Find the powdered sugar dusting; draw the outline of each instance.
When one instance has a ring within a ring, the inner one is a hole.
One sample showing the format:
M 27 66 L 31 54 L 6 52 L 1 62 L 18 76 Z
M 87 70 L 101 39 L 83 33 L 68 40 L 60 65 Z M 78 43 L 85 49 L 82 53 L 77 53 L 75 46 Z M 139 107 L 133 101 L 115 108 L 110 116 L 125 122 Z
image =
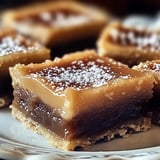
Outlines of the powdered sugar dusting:
M 144 63 L 140 63 L 137 67 L 134 68 L 138 68 L 139 69 L 137 70 L 142 69 L 146 71 L 160 72 L 160 61 L 148 61 Z
M 154 62 L 156 63 L 149 62 L 147 63 L 142 66 L 144 68 L 142 69 L 149 70 L 153 70 L 155 72 L 160 72 L 160 63 L 156 62 L 158 63 Z
M 45 12 L 41 14 L 40 15 L 40 19 L 46 23 L 53 25 L 51 26 L 56 26 L 60 27 L 69 26 L 77 25 L 88 22 L 89 20 L 89 18 L 85 15 L 75 14 L 77 15 L 72 14 L 66 15 L 60 12 L 55 14 L 53 14 L 49 12 Z
M 111 30 L 110 34 L 112 38 L 113 42 L 120 43 L 118 44 L 125 45 L 130 45 L 137 46 L 137 49 L 140 50 L 145 51 L 145 49 L 147 49 L 151 52 L 160 52 L 160 34 L 159 34 L 155 32 L 145 32 L 141 30 L 133 30 L 128 28 L 126 29 L 118 29 L 115 28 Z
M 160 72 L 160 63 L 154 63 L 153 66 L 153 70 L 156 72 Z
M 50 85 L 54 89 L 56 93 L 58 93 L 64 90 L 69 87 L 71 87 L 77 90 L 80 90 L 85 89 L 91 87 L 99 87 L 106 84 L 113 79 L 117 78 L 115 77 L 123 78 L 125 79 L 129 77 L 129 75 L 118 75 L 119 73 L 114 72 L 110 66 L 110 65 L 105 66 L 104 61 L 98 59 L 94 61 L 93 60 L 87 61 L 89 60 L 82 60 L 74 61 L 70 64 L 64 67 L 58 67 L 58 66 L 46 68 L 42 69 L 42 70 L 35 73 L 30 74 L 29 76 L 31 76 L 35 78 L 37 77 L 41 77 L 41 80 Z
M 57 10 L 56 12 L 54 11 L 48 11 L 39 13 L 31 16 L 25 17 L 21 19 L 18 19 L 19 23 L 30 24 L 38 24 L 45 25 L 53 27 L 67 27 L 74 26 L 86 23 L 88 23 L 90 20 L 92 18 L 83 13 L 76 13 L 63 10 Z
M 36 47 L 32 46 L 27 46 L 27 44 L 24 44 L 24 40 L 23 38 L 23 42 L 22 44 L 22 39 L 19 38 L 21 37 L 19 37 L 6 36 L 2 38 L 0 44 L 0 56 L 3 56 L 16 53 L 19 52 L 23 53 L 27 53 L 29 51 L 36 50 Z

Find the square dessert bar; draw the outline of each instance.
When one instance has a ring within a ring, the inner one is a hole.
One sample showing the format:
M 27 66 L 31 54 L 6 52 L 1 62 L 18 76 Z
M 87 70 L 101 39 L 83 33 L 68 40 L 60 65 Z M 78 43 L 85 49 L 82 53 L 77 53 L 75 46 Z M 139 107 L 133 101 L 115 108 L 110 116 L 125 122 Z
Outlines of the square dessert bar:
M 24 7 L 14 10 L 7 11 L 3 13 L 2 20 L 2 26 L 8 26 L 12 27 L 22 33 L 33 37 L 43 43 L 43 44 L 51 46 L 74 40 L 91 36 L 97 36 L 101 30 L 105 26 L 108 16 L 104 12 L 97 8 L 85 5 L 78 2 L 72 1 L 58 1 L 54 2 L 49 2 L 33 4 L 30 6 Z
M 152 96 L 152 91 L 154 79 L 152 76 L 129 68 L 125 65 L 108 58 L 103 58 L 97 55 L 94 50 L 84 50 L 86 51 L 68 54 L 61 58 L 57 58 L 53 61 L 46 61 L 40 64 L 33 64 L 25 65 L 19 64 L 14 67 L 10 68 L 10 72 L 14 89 L 14 99 L 11 106 L 12 110 L 12 115 L 28 127 L 45 136 L 49 141 L 51 145 L 54 145 L 65 150 L 73 150 L 79 147 L 86 148 L 101 140 L 108 141 L 117 137 L 123 137 L 127 134 L 145 131 L 151 128 L 150 118 L 141 117 L 141 105 L 148 101 Z
M 50 50 L 46 48 L 37 42 L 28 38 L 25 37 L 19 34 L 15 31 L 10 29 L 1 29 L 0 32 L 0 106 L 3 106 L 3 103 L 5 103 L 5 100 L 3 99 L 7 99 L 2 97 L 6 97 L 6 95 L 10 89 L 11 85 L 10 83 L 9 72 L 9 67 L 13 66 L 18 63 L 23 63 L 25 64 L 39 62 L 39 63 L 45 60 L 46 59 L 50 59 Z
M 148 60 L 153 60 L 160 59 L 160 33 L 159 33 L 155 31 L 139 30 L 133 27 L 129 27 L 122 24 L 118 22 L 112 22 L 111 24 L 106 27 L 100 36 L 98 42 L 97 40 L 97 45 L 99 53 L 99 55 L 103 56 L 107 56 L 115 59 L 116 60 L 128 65 L 131 66 L 139 64 L 140 62 L 144 62 Z
M 153 75 L 154 76 L 156 81 L 155 80 L 153 91 L 153 97 L 149 102 L 147 105 L 148 107 L 146 111 L 148 112 L 152 112 L 152 122 L 155 124 L 160 126 L 160 98 L 159 100 L 160 94 L 160 60 L 151 60 L 153 61 L 149 61 L 142 63 L 141 63 L 138 65 L 133 67 L 133 69 L 135 69 L 139 71 L 147 72 Z

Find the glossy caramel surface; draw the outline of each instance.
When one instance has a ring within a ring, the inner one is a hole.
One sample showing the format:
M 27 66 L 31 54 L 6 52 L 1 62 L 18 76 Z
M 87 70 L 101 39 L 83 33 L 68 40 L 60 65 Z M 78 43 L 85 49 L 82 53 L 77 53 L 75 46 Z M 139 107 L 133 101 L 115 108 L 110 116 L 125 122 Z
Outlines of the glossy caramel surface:
M 115 81 L 118 79 L 128 79 L 139 76 L 142 74 L 140 73 L 130 69 L 124 65 L 107 58 L 105 59 L 101 58 L 96 55 L 91 56 L 93 57 L 87 57 L 83 59 L 73 60 L 66 64 L 54 65 L 54 62 L 51 62 L 51 65 L 36 71 L 32 71 L 31 69 L 28 70 L 29 74 L 25 75 L 28 77 L 36 79 L 36 78 L 44 83 L 48 84 L 51 88 L 55 90 L 56 93 L 63 91 L 69 87 L 73 88 L 77 90 L 81 90 L 89 88 L 95 88 L 100 87 L 104 85 L 106 85 L 110 82 Z

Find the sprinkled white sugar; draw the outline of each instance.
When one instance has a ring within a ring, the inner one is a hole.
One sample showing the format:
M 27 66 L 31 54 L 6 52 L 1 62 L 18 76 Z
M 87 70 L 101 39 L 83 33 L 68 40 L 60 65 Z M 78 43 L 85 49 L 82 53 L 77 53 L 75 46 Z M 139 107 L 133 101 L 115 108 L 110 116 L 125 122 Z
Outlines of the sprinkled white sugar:
M 88 22 L 89 21 L 89 17 L 88 17 L 84 15 L 79 15 L 75 14 L 74 16 L 74 14 L 66 15 L 60 12 L 52 15 L 52 13 L 46 12 L 40 14 L 40 19 L 45 22 L 51 24 L 53 26 L 64 27 L 73 25 L 77 25 Z
M 160 64 L 156 63 L 154 63 L 153 66 L 155 72 L 159 72 L 160 70 Z
M 44 12 L 40 14 L 41 19 L 44 21 L 51 21 L 52 19 L 52 15 L 48 12 Z
M 148 48 L 150 52 L 159 52 L 160 50 L 160 34 L 152 33 L 146 34 L 139 30 L 139 31 L 129 30 L 130 31 L 124 30 L 123 32 L 123 30 L 121 31 L 117 29 L 112 29 L 114 30 L 111 30 L 110 34 L 113 40 L 114 41 L 116 42 L 117 41 L 123 45 L 132 45 L 137 46 L 137 49 L 142 50 L 146 49 L 147 48 Z
M 138 66 L 139 69 L 143 68 L 142 69 L 147 71 L 150 70 L 154 71 L 155 72 L 160 72 L 160 63 L 156 62 L 151 63 L 153 62 L 148 62 L 146 63 L 140 63 Z
M 112 29 L 110 32 L 110 34 L 112 37 L 115 42 L 118 38 L 119 36 L 119 31 L 116 29 Z
M 129 32 L 128 35 L 128 37 L 133 45 L 134 43 L 135 45 L 136 41 L 135 36 L 133 32 Z
M 64 90 L 68 87 L 70 87 L 74 88 L 78 90 L 84 89 L 90 87 L 99 87 L 108 83 L 108 81 L 109 81 L 117 77 L 126 79 L 127 77 L 128 79 L 129 75 L 122 75 L 119 73 L 117 74 L 120 74 L 119 76 L 113 71 L 112 70 L 109 66 L 105 66 L 103 61 L 97 59 L 97 61 L 89 61 L 85 62 L 81 60 L 72 62 L 69 66 L 63 67 L 52 67 L 44 69 L 35 73 L 30 74 L 29 76 L 36 78 L 37 76 L 42 78 L 42 79 L 46 81 L 46 83 L 50 84 L 55 91 L 56 92 L 60 92 Z
M 89 18 L 87 16 L 79 15 L 71 15 L 67 17 L 66 18 L 63 14 L 59 13 L 60 14 L 57 14 L 55 22 L 52 23 L 53 25 L 61 27 L 66 26 L 70 26 L 82 24 L 88 22 Z
M 7 37 L 3 37 L 0 43 L 0 56 L 3 56 L 19 52 L 26 53 L 27 51 L 31 51 L 36 49 L 35 47 L 31 46 L 25 46 L 22 44 L 21 43 L 20 39 L 11 37 L 12 36 L 5 36 Z

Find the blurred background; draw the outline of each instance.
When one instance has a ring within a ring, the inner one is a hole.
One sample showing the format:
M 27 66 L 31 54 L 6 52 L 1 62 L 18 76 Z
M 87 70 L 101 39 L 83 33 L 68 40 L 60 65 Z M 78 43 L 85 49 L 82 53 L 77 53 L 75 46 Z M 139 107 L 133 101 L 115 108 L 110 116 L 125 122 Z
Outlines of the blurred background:
M 128 20 L 130 25 L 136 24 L 136 27 L 141 27 L 141 24 L 142 20 L 139 14 L 145 15 L 143 14 L 149 15 L 151 21 L 149 21 L 145 22 L 142 26 L 147 24 L 148 27 L 151 23 L 153 18 L 153 22 L 155 17 L 160 17 L 160 14 L 156 14 L 159 12 L 160 6 L 160 0 L 71 0 L 74 1 L 80 1 L 86 3 L 97 6 L 105 10 L 106 12 L 110 13 L 111 17 L 123 19 L 127 19 L 126 24 L 128 24 Z M 70 44 L 64 44 L 63 47 L 59 46 L 56 48 L 51 49 L 55 51 L 56 51 L 57 54 L 54 53 L 54 55 L 61 55 L 64 53 L 72 52 L 76 50 L 81 50 L 87 48 L 95 48 L 97 37 L 96 38 L 92 38 L 83 40 L 77 42 L 75 41 Z M 57 1 L 55 0 L 0 0 L 0 11 L 2 11 L 6 9 L 17 8 L 15 7 L 25 6 L 29 4 L 41 2 L 44 3 L 47 1 Z M 160 25 L 160 19 L 156 22 L 158 23 L 158 28 Z M 138 15 L 135 19 L 132 15 L 134 16 L 134 14 Z M 130 16 L 127 15 L 131 15 L 131 22 L 130 20 Z M 63 1 L 61 0 L 56 0 L 59 1 Z
M 80 0 L 86 3 L 89 3 L 93 5 L 99 6 L 110 12 L 110 13 L 115 15 L 118 16 L 122 16 L 130 14 L 137 13 L 154 14 L 158 12 L 160 8 L 160 0 L 117 0 Z M 0 3 L 0 9 L 11 8 L 11 7 L 15 7 L 28 4 L 28 3 L 39 2 L 39 1 L 46 2 L 46 0 L 1 0 Z

